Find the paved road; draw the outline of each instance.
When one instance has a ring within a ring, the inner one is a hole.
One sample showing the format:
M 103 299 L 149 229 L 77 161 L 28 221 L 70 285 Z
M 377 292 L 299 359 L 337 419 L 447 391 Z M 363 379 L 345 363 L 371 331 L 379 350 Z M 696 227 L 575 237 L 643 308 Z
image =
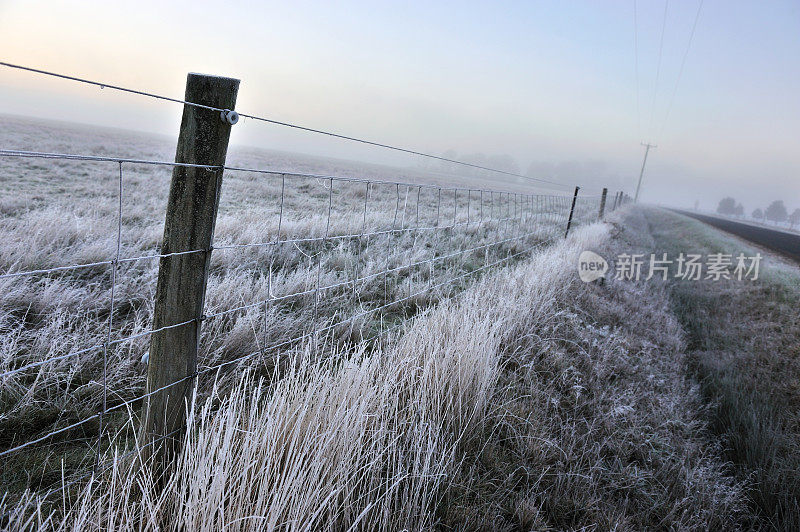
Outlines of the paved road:
M 697 219 L 715 227 L 767 248 L 778 252 L 800 263 L 800 235 L 787 232 L 716 217 L 675 209 L 671 209 L 676 212 Z

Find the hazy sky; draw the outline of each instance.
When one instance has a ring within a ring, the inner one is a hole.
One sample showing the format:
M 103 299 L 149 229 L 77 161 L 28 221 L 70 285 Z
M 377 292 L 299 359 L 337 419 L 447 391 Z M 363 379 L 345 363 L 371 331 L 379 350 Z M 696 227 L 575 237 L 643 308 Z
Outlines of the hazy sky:
M 688 204 L 697 199 L 707 208 L 724 194 L 735 195 L 748 209 L 774 198 L 783 198 L 791 208 L 800 204 L 800 1 L 705 1 L 669 118 L 665 119 L 698 5 L 696 0 L 673 0 L 668 5 L 658 89 L 655 85 L 664 0 L 638 0 L 639 102 L 637 111 L 633 1 L 407 2 L 212 2 L 197 0 L 190 2 L 51 2 L 0 0 L 0 59 L 182 98 L 186 72 L 195 71 L 241 78 L 237 110 L 436 153 L 451 149 L 459 153 L 511 154 L 525 171 L 533 161 L 538 175 L 579 180 L 601 186 L 620 178 L 632 192 L 641 162 L 643 140 L 658 143 L 648 163 L 643 200 Z M 181 106 L 0 68 L 0 112 L 106 125 L 176 135 Z M 260 123 L 246 122 L 235 126 L 234 143 L 375 160 L 383 153 Z

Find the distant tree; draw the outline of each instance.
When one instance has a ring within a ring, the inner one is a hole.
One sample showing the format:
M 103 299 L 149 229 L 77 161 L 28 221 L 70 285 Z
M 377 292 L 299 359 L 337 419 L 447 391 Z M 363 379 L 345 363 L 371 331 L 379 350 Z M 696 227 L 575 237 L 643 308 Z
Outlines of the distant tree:
M 796 209 L 795 209 L 789 217 L 789 221 L 791 228 L 794 228 L 794 226 L 800 224 L 800 208 Z
M 725 215 L 731 215 L 735 214 L 736 210 L 736 202 L 734 198 L 730 197 L 724 197 L 719 203 L 717 209 L 717 213 Z
M 766 219 L 777 223 L 785 222 L 788 218 L 788 214 L 786 208 L 782 200 L 776 200 L 771 203 L 766 209 L 765 214 Z
M 528 167 L 526 175 L 530 177 L 545 178 L 551 178 L 557 177 L 555 171 L 555 167 L 552 163 L 540 161 L 532 161 Z
M 520 174 L 520 167 L 516 160 L 513 156 L 506 154 L 496 154 L 488 157 L 487 162 L 487 166 L 491 168 L 511 173 Z
M 469 164 L 486 167 L 487 166 L 487 155 L 477 152 L 463 155 L 460 160 Z M 485 171 L 477 168 L 463 167 L 459 169 L 459 174 L 475 175 L 473 176 L 485 175 Z
M 455 163 L 451 163 L 447 161 L 440 161 L 440 169 L 445 172 L 452 172 L 457 171 L 458 167 Z M 441 154 L 444 159 L 454 160 L 458 160 L 458 155 L 456 151 L 452 149 L 450 149 Z
M 742 204 L 738 203 L 736 206 L 735 210 L 734 215 L 738 217 L 743 217 L 744 215 L 744 208 Z
M 764 215 L 763 211 L 759 208 L 756 208 L 752 213 L 752 217 L 757 220 L 762 220 L 764 219 Z

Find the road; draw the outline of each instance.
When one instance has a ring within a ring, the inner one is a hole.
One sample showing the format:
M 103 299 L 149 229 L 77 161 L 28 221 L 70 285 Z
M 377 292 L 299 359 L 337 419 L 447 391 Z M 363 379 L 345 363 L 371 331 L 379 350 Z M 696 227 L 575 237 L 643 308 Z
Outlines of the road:
M 717 228 L 784 255 L 800 263 L 800 234 L 795 234 L 777 229 L 773 229 L 697 213 L 683 210 L 671 209 L 675 212 L 694 218 Z
M 716 217 L 689 211 L 684 211 L 677 209 L 669 209 L 700 221 L 759 245 L 777 252 L 795 261 L 800 263 L 800 235 L 766 227 Z

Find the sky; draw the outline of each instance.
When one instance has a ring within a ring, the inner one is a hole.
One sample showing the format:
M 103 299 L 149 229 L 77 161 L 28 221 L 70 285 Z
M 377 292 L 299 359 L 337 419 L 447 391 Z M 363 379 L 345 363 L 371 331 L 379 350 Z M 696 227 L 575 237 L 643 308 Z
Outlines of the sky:
M 704 0 L 688 54 L 687 47 L 700 0 L 671 0 L 657 0 L 440 2 L 312 1 L 73 2 L 0 0 L 0 60 L 179 98 L 183 97 L 187 71 L 241 78 L 236 110 L 436 154 L 450 150 L 462 158 L 476 153 L 511 155 L 524 173 L 590 188 L 622 188 L 634 194 L 646 141 L 658 145 L 649 155 L 641 197 L 642 201 L 713 209 L 722 196 L 733 195 L 749 210 L 781 198 L 791 210 L 800 206 L 800 2 Z M 152 132 L 175 137 L 180 120 L 181 106 L 0 67 L 0 114 L 24 115 Z M 402 165 L 418 165 L 419 160 L 337 140 L 247 120 L 233 128 L 232 143 Z

